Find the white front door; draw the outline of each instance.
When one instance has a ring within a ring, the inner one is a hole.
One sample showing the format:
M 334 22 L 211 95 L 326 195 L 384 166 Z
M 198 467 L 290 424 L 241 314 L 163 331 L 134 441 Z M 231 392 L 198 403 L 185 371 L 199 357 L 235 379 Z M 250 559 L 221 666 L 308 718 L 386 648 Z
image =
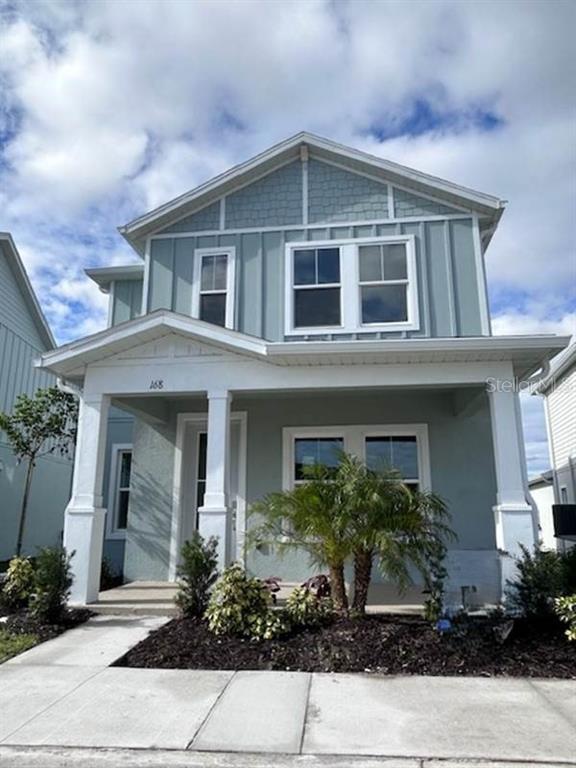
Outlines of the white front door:
M 198 509 L 203 504 L 206 482 L 207 420 L 195 420 L 186 423 L 183 444 L 182 467 L 181 521 L 179 541 L 181 546 L 198 527 Z M 243 457 L 244 426 L 242 420 L 234 417 L 231 420 L 230 445 L 230 469 L 228 481 L 228 493 L 231 512 L 226 559 L 228 563 L 236 560 L 243 561 L 244 519 L 245 507 L 241 469 L 245 464 Z

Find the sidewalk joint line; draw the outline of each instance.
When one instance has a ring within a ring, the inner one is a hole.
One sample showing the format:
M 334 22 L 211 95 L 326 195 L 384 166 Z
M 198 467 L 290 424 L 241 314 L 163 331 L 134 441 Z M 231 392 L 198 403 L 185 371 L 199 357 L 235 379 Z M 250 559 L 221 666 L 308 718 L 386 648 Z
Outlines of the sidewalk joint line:
M 536 693 L 539 697 L 543 699 L 554 712 L 558 715 L 569 725 L 571 729 L 574 729 L 574 724 L 566 714 L 555 703 L 546 693 L 538 688 L 531 679 L 528 678 L 527 681 L 529 685 Z
M 227 689 L 238 674 L 238 670 L 235 670 L 230 677 L 216 698 L 213 704 L 187 744 L 184 750 L 189 750 L 193 743 L 209 720 L 211 716 Z
M 303 748 L 308 715 L 310 696 L 311 689 L 313 676 L 313 673 L 308 673 L 309 676 L 308 681 L 303 719 L 298 754 L 303 755 Z

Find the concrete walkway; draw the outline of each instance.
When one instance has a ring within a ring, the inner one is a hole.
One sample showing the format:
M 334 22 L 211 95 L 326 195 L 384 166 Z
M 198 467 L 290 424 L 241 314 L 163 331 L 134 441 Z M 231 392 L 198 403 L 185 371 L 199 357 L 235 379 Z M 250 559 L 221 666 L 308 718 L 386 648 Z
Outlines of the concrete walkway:
M 0 764 L 33 766 L 100 765 L 232 766 L 345 766 L 385 764 L 392 768 L 420 768 L 432 759 L 453 760 L 511 761 L 563 765 L 576 765 L 576 682 L 511 679 L 396 677 L 281 672 L 242 672 L 111 668 L 107 665 L 165 620 L 161 618 L 101 616 L 0 666 Z M 131 750 L 165 750 L 171 757 L 161 762 L 159 752 L 137 752 Z

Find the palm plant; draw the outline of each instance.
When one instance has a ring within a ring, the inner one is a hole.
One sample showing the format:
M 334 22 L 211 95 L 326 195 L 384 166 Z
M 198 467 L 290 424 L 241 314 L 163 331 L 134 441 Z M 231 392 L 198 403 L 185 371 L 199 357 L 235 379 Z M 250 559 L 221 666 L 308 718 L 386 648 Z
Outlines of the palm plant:
M 249 537 L 249 542 L 267 543 L 282 552 L 290 548 L 302 549 L 308 553 L 312 562 L 329 569 L 333 602 L 337 613 L 344 616 L 349 610 L 344 578 L 344 563 L 352 554 L 348 514 L 349 505 L 345 495 L 346 488 L 338 480 L 338 470 L 318 464 L 305 469 L 307 482 L 288 491 L 271 493 L 252 507 L 251 513 L 260 516 L 260 524 L 253 529 Z
M 364 615 L 375 559 L 383 576 L 396 583 L 402 592 L 411 582 L 410 569 L 411 565 L 423 575 L 425 583 L 429 586 L 431 564 L 437 560 L 439 552 L 444 552 L 444 541 L 454 536 L 448 524 L 449 517 L 446 505 L 440 497 L 430 492 L 409 489 L 403 482 L 397 471 L 384 469 L 380 471 L 372 470 L 353 456 L 344 456 L 341 461 L 339 474 L 346 487 L 345 495 L 349 501 L 348 515 L 354 563 L 354 588 L 352 609 L 355 614 Z

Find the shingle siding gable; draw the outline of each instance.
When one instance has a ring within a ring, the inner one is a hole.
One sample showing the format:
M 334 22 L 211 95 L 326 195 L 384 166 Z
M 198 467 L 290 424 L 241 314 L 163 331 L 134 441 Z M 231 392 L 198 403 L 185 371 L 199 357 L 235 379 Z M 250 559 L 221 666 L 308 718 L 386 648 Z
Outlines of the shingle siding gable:
M 313 159 L 309 162 L 309 223 L 360 221 L 388 219 L 388 185 Z
M 295 161 L 273 172 L 259 180 L 227 196 L 225 223 L 226 229 L 260 227 L 289 226 L 302 223 L 302 170 L 300 161 Z

